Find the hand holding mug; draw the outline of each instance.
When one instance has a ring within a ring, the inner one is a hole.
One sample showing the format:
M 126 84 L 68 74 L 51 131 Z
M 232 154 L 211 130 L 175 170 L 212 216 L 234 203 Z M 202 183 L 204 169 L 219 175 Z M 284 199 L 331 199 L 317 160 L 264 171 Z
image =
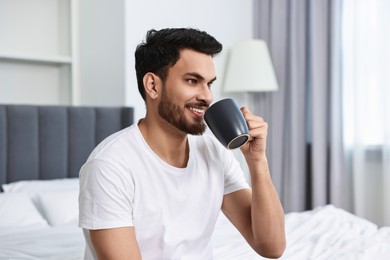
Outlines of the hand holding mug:
M 247 123 L 249 129 L 250 139 L 246 144 L 241 147 L 241 150 L 247 159 L 254 160 L 258 160 L 266 157 L 266 142 L 268 130 L 268 125 L 266 121 L 262 118 L 253 114 L 248 108 L 244 107 L 240 109 Z
M 223 146 L 229 149 L 235 149 L 240 147 L 247 143 L 250 137 L 249 132 L 248 126 L 243 114 L 240 110 L 236 103 L 233 99 L 228 98 L 219 101 L 209 107 L 204 116 L 205 121 L 210 129 Z

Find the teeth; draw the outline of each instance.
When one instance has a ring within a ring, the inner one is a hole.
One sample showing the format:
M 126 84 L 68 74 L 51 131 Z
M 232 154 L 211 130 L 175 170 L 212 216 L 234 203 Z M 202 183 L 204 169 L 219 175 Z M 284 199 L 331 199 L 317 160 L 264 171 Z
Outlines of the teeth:
M 197 113 L 202 113 L 206 110 L 204 109 L 198 108 L 190 107 L 190 111 L 191 110 Z

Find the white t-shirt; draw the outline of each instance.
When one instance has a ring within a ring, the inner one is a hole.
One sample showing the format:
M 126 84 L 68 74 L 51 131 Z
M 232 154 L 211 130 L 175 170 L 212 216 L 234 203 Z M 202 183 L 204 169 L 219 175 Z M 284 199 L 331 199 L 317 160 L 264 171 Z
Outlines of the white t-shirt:
M 239 164 L 231 152 L 218 143 L 214 137 L 206 135 L 198 136 L 188 136 L 190 151 L 188 164 L 186 168 L 176 168 L 161 160 L 146 143 L 137 125 L 137 123 L 110 136 L 97 146 L 81 169 L 80 174 L 80 190 L 79 205 L 80 209 L 79 226 L 83 228 L 87 243 L 85 259 L 97 259 L 88 234 L 88 229 L 103 229 L 121 227 L 134 226 L 136 237 L 143 259 L 212 259 L 212 248 L 210 240 L 222 203 L 223 195 L 245 188 L 249 188 Z

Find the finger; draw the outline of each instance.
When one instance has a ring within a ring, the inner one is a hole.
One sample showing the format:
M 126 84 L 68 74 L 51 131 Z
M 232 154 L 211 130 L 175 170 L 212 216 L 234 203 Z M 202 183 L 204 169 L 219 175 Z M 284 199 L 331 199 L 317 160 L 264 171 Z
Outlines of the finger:
M 249 135 L 255 138 L 262 137 L 266 137 L 268 133 L 268 127 L 266 124 L 261 127 L 255 128 L 250 129 L 249 131 Z
M 255 115 L 246 107 L 242 107 L 241 110 L 242 113 L 245 118 L 250 118 Z
M 241 107 L 240 109 L 242 113 L 249 113 L 247 112 L 251 113 L 251 112 L 248 107 Z
M 260 128 L 265 127 L 267 128 L 268 127 L 268 123 L 266 122 L 261 118 L 260 119 L 252 120 L 246 120 L 249 130 L 250 129 Z
M 243 108 L 242 106 L 241 111 L 243 115 L 246 120 L 256 120 L 263 121 L 265 120 L 261 117 L 257 116 L 251 112 L 248 108 L 244 107 Z

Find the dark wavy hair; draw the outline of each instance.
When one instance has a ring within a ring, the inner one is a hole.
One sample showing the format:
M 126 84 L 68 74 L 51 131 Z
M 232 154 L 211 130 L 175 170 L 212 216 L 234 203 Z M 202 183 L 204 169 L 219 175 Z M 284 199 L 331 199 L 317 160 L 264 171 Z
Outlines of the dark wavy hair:
M 180 51 L 183 49 L 190 49 L 213 56 L 222 51 L 222 44 L 220 43 L 212 36 L 203 31 L 197 29 L 187 28 L 166 28 L 168 29 L 154 30 L 148 30 L 145 41 L 138 45 L 135 52 L 135 67 L 139 92 L 144 100 L 146 100 L 144 87 L 143 84 L 143 78 L 146 73 L 151 72 L 157 75 L 165 82 L 168 73 L 168 69 L 174 65 L 180 57 Z

